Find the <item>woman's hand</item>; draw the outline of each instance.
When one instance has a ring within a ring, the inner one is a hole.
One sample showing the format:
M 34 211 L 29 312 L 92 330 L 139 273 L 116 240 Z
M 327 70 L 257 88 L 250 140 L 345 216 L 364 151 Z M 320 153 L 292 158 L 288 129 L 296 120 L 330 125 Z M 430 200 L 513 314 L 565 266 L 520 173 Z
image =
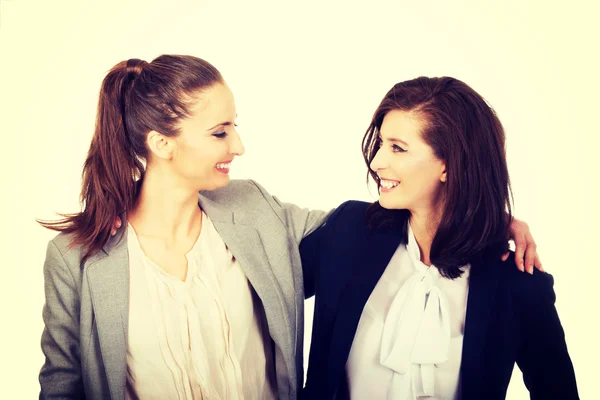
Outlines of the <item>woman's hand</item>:
M 510 226 L 510 238 L 515 242 L 515 262 L 519 270 L 533 274 L 533 269 L 534 267 L 543 272 L 542 264 L 537 253 L 537 246 L 532 236 L 528 224 L 515 218 L 514 218 Z M 509 252 L 503 255 L 502 260 L 504 261 L 509 257 Z

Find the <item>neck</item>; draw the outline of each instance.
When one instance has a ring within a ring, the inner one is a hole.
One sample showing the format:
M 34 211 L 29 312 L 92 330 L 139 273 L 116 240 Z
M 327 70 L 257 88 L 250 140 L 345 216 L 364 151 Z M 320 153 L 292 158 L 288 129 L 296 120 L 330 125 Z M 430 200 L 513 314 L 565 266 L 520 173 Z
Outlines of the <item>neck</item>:
M 431 211 L 411 211 L 409 222 L 421 254 L 421 261 L 426 265 L 431 266 L 431 261 L 430 257 L 431 251 L 431 246 L 439 225 L 441 216 Z
M 166 171 L 149 167 L 146 171 L 135 207 L 128 214 L 127 219 L 140 235 L 163 239 L 167 241 L 173 241 L 179 238 L 192 236 L 196 234 L 201 223 L 201 210 L 198 204 L 198 192 L 193 188 L 187 187 Z

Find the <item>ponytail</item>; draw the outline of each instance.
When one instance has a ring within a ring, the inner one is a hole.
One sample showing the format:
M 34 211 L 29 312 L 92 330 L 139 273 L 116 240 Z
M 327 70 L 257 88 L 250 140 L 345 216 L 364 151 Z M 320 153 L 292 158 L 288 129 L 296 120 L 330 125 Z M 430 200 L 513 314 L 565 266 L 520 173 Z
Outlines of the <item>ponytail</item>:
M 136 78 L 141 74 L 145 61 L 133 59 L 118 64 L 110 70 L 102 83 L 97 110 L 97 116 L 94 135 L 83 167 L 81 200 L 83 208 L 82 212 L 70 215 L 63 215 L 64 219 L 51 222 L 39 222 L 43 226 L 50 229 L 74 234 L 72 245 L 82 245 L 87 247 L 82 259 L 82 265 L 90 255 L 99 252 L 110 238 L 112 227 L 117 216 L 133 207 L 136 197 L 136 179 L 142 178 L 143 166 L 132 152 L 126 121 L 127 98 Z
M 117 216 L 132 209 L 136 201 L 144 171 L 144 162 L 147 158 L 146 135 L 153 130 L 170 137 L 178 135 L 178 122 L 189 115 L 186 97 L 215 84 L 224 82 L 219 71 L 206 61 L 192 56 L 162 55 L 151 62 L 135 59 L 120 62 L 112 68 L 102 82 L 97 111 L 95 130 L 83 169 L 81 199 L 82 211 L 75 214 L 59 214 L 64 218 L 56 221 L 38 221 L 43 227 L 72 235 L 71 245 L 84 247 L 81 265 L 92 255 L 101 250 L 110 238 L 113 225 Z

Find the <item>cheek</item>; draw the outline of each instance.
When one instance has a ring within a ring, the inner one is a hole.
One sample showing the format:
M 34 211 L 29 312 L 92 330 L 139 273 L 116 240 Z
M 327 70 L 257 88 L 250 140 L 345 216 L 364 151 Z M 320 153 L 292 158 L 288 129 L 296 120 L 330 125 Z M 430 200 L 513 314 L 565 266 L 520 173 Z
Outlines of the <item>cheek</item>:
M 433 167 L 431 163 L 423 162 L 411 162 L 404 165 L 402 169 L 398 171 L 398 176 L 401 181 L 401 186 L 405 195 L 416 198 L 425 197 L 429 197 L 438 190 L 440 185 L 439 178 L 437 174 L 437 169 Z
M 394 178 L 399 180 L 407 186 L 413 186 L 418 183 L 422 181 L 423 169 L 422 163 L 416 160 L 406 157 L 400 161 L 395 163 L 392 168 Z
M 220 153 L 223 146 L 220 142 L 213 142 L 209 140 L 193 138 L 182 142 L 179 147 L 181 159 L 194 160 L 197 162 L 203 162 L 216 163 L 215 159 L 218 159 Z
M 183 175 L 192 177 L 195 176 L 206 175 L 208 172 L 216 163 L 211 156 L 211 154 L 206 152 L 204 148 L 188 144 L 186 145 L 179 146 L 176 156 L 173 160 L 175 168 L 180 171 Z
M 438 192 L 441 188 L 442 183 L 440 181 L 438 171 L 430 169 L 424 168 L 418 173 L 414 176 L 413 181 L 415 188 L 415 192 L 419 197 L 427 200 L 431 200 L 437 197 Z

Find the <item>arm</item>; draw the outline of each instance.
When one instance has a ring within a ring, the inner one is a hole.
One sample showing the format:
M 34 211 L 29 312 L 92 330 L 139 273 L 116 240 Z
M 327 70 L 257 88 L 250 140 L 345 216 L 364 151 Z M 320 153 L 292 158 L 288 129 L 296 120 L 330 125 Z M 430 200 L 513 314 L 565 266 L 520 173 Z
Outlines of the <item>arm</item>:
M 247 190 L 256 189 L 273 210 L 287 229 L 291 236 L 298 245 L 301 240 L 323 224 L 327 217 L 334 209 L 327 211 L 319 210 L 310 210 L 305 208 L 301 208 L 293 204 L 282 202 L 276 197 L 268 193 L 264 187 L 252 180 L 247 180 L 246 183 L 252 187 Z M 111 232 L 111 236 L 114 236 L 122 225 L 121 217 L 117 216 L 114 221 Z
M 324 223 L 328 216 L 333 210 L 327 212 L 320 210 L 313 210 L 303 209 L 293 204 L 281 202 L 274 196 L 272 196 L 261 186 L 257 182 L 250 180 L 251 183 L 255 185 L 271 206 L 282 218 L 283 221 L 298 242 Z M 537 247 L 528 225 L 524 222 L 514 218 L 511 223 L 510 228 L 510 238 L 515 242 L 515 262 L 518 269 L 533 274 L 534 267 L 543 271 L 542 264 L 537 253 Z M 506 261 L 509 253 L 506 253 L 502 259 Z
M 298 244 L 304 238 L 324 223 L 328 216 L 333 210 L 327 212 L 320 210 L 309 210 L 305 208 L 301 208 L 293 204 L 281 202 L 277 197 L 271 195 L 260 185 L 256 181 L 249 180 L 260 192 L 273 209 L 280 217 L 290 233 L 294 238 Z
M 520 345 L 517 356 L 517 363 L 523 374 L 524 381 L 529 391 L 532 400 L 538 400 L 559 399 L 564 400 L 579 399 L 574 370 L 567 349 L 564 332 L 555 307 L 555 294 L 553 288 L 553 279 L 551 275 L 537 272 L 534 276 L 522 280 L 528 284 L 516 289 L 517 307 L 520 311 L 521 335 Z
M 41 387 L 40 399 L 80 399 L 85 397 L 81 375 L 79 336 L 79 297 L 74 279 L 66 264 L 62 255 L 52 240 L 48 245 L 44 267 L 45 305 L 43 311 L 44 329 L 41 342 L 42 350 L 45 356 L 45 362 L 40 372 L 39 379 Z
M 279 201 L 275 196 L 271 196 L 263 187 L 254 181 L 250 180 L 250 184 L 256 188 L 279 216 L 283 223 L 288 229 L 297 243 L 321 225 L 333 210 L 328 211 L 303 209 L 293 204 Z M 518 269 L 532 274 L 534 267 L 543 271 L 542 265 L 537 252 L 536 244 L 526 223 L 515 218 L 511 223 L 510 228 L 510 238 L 514 240 L 516 257 L 515 258 L 515 263 Z M 120 217 L 116 217 L 110 234 L 114 236 L 119 228 L 123 225 Z M 510 256 L 508 251 L 502 258 L 504 262 Z

